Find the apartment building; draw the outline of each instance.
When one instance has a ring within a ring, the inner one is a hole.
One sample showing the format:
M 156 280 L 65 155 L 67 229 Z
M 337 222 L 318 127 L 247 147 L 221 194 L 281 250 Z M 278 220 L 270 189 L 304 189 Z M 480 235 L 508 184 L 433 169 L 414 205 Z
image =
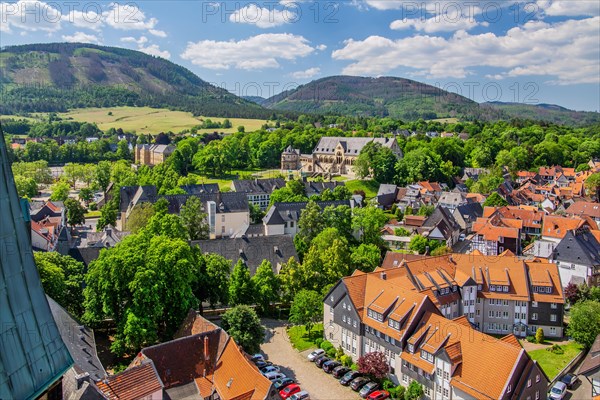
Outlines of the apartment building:
M 476 330 L 465 315 L 451 319 L 445 318 L 437 304 L 445 296 L 452 298 L 459 296 L 460 289 L 450 281 L 438 289 L 413 290 L 409 286 L 414 277 L 395 274 L 393 270 L 380 269 L 372 273 L 355 272 L 352 276 L 342 279 L 328 294 L 324 301 L 324 318 L 325 336 L 336 346 L 340 346 L 355 360 L 369 352 L 384 352 L 390 366 L 389 378 L 406 387 L 414 380 L 423 384 L 426 399 L 538 399 L 546 394 L 548 379 L 522 348 L 514 336 L 510 334 L 498 339 Z M 477 286 L 472 279 L 466 290 L 465 301 L 475 300 Z M 445 274 L 438 279 L 445 281 L 450 277 Z M 444 312 L 453 316 L 454 310 Z

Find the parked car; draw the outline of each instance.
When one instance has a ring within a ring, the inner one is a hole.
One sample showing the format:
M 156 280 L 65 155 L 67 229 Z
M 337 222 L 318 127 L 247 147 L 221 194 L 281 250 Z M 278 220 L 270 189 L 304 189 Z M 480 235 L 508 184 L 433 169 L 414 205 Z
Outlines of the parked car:
M 324 363 L 331 360 L 330 359 L 329 357 L 319 357 L 315 362 L 316 365 L 320 368 L 322 368 Z
M 325 350 L 321 349 L 317 349 L 310 353 L 307 357 L 309 361 L 313 362 L 320 356 L 325 354 Z
M 309 396 L 308 392 L 304 391 L 299 391 L 301 392 L 296 393 L 290 397 L 290 400 L 310 400 L 310 396 Z
M 333 372 L 334 368 L 341 366 L 341 363 L 337 361 L 331 360 L 323 364 L 323 369 L 326 373 L 330 373 L 329 374 Z
M 300 386 L 294 383 L 285 387 L 285 388 L 279 391 L 280 396 L 284 399 L 288 399 L 289 398 L 294 394 L 300 392 L 301 390 Z
M 273 365 L 272 362 L 268 361 L 260 360 L 255 362 L 256 366 L 260 369 L 265 367 Z
M 259 361 L 263 361 L 264 362 L 265 360 L 263 355 L 259 353 L 256 354 L 255 354 L 251 357 L 251 361 L 255 362 L 255 363 Z
M 363 386 L 370 382 L 369 378 L 363 377 L 362 376 L 355 379 L 351 382 L 350 386 L 353 390 L 358 392 Z
M 567 385 L 564 383 L 559 381 L 554 384 L 549 393 L 549 399 L 556 400 L 561 400 L 564 398 L 567 391 Z
M 342 378 L 347 372 L 352 371 L 348 368 L 343 366 L 339 366 L 333 369 L 332 375 L 337 379 L 338 379 Z
M 367 400 L 381 400 L 388 399 L 390 396 L 389 392 L 385 390 L 377 390 L 373 392 L 367 397 Z
M 361 376 L 361 374 L 357 371 L 348 371 L 340 380 L 340 384 L 346 386 L 350 385 L 353 380 Z
M 263 373 L 263 375 L 270 372 L 278 372 L 280 371 L 279 367 L 273 365 L 269 365 L 262 368 L 260 368 L 261 373 Z
M 375 382 L 369 382 L 362 387 L 359 393 L 362 398 L 365 398 L 370 394 L 379 388 L 379 384 Z
M 286 378 L 286 375 L 282 373 L 277 371 L 272 371 L 274 372 L 269 372 L 264 374 L 264 376 L 268 379 L 272 381 L 276 379 L 282 379 Z
M 296 382 L 292 379 L 287 377 L 284 378 L 276 379 L 272 381 L 275 388 L 275 389 L 280 390 Z
M 466 235 L 463 233 L 464 234 L 460 234 L 459 239 L 459 241 L 464 241 L 466 239 Z
M 562 382 L 566 385 L 568 389 L 572 389 L 572 388 L 579 380 L 579 378 L 574 374 L 565 374 L 560 380 L 560 382 Z

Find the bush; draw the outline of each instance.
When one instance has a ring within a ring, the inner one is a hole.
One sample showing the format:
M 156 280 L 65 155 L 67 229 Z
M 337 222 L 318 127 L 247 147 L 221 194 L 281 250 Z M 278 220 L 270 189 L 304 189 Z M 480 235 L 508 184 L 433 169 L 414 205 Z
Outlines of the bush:
M 335 358 L 340 361 L 341 361 L 341 359 L 345 354 L 343 349 L 341 345 L 340 345 L 336 351 Z
M 544 341 L 544 332 L 542 328 L 538 328 L 536 332 L 535 338 L 537 343 L 538 343 L 542 344 Z
M 531 343 L 536 343 L 536 338 L 533 336 L 528 336 L 527 335 L 526 340 Z
M 405 396 L 405 391 L 406 391 L 405 387 L 401 386 L 397 386 L 393 388 L 391 388 L 388 390 L 392 399 L 403 400 L 404 400 Z
M 358 371 L 358 365 L 356 363 L 352 363 L 350 367 L 352 369 L 350 370 L 357 371 Z
M 324 340 L 325 339 L 320 338 L 316 338 L 318 339 L 315 339 L 315 343 L 317 347 L 321 348 L 321 345 Z
M 337 351 L 334 347 L 329 348 L 331 349 L 326 350 L 326 353 L 329 358 L 334 359 L 336 355 Z
M 96 211 L 98 209 L 97 204 L 98 203 L 92 202 L 89 205 L 89 210 L 92 211 Z
M 564 354 L 564 350 L 560 345 L 556 344 L 555 344 L 550 347 L 546 348 L 546 350 L 558 355 Z
M 332 344 L 329 341 L 325 340 L 321 343 L 320 348 L 321 348 L 327 352 L 330 349 L 334 348 Z
M 353 364 L 352 357 L 348 355 L 345 355 L 341 357 L 340 361 L 343 365 L 344 366 L 350 368 L 352 365 Z

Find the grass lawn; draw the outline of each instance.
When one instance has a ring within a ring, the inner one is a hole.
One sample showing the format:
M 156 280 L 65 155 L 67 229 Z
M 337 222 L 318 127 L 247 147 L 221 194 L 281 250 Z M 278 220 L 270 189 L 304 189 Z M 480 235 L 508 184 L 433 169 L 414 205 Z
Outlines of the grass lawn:
M 357 190 L 362 190 L 365 192 L 367 199 L 371 199 L 376 197 L 379 187 L 379 183 L 372 180 L 350 180 L 345 182 L 346 186 L 352 193 Z
M 274 178 L 280 176 L 281 174 L 280 170 L 266 170 L 250 169 L 248 170 L 234 170 L 229 173 L 219 177 L 215 177 L 207 175 L 195 174 L 199 179 L 199 183 L 214 183 L 218 184 L 221 190 L 231 190 L 232 180 L 237 179 L 240 177 L 248 179 L 257 178 Z
M 126 131 L 133 131 L 137 133 L 157 133 L 171 131 L 176 133 L 200 124 L 202 119 L 210 119 L 215 122 L 221 122 L 226 118 L 210 117 L 194 117 L 191 112 L 173 111 L 166 109 L 158 109 L 147 107 L 112 107 L 110 108 L 93 108 L 75 109 L 68 112 L 58 114 L 61 118 L 66 119 L 70 118 L 76 121 L 96 123 L 101 130 L 105 131 L 110 128 L 121 128 Z M 243 125 L 246 132 L 251 132 L 259 129 L 267 121 L 252 119 L 229 118 L 232 124 L 232 128 L 226 129 L 209 129 L 199 130 L 198 133 L 209 133 L 216 131 L 227 133 L 237 132 L 237 127 Z
M 101 211 L 99 210 L 95 210 L 97 211 L 90 211 L 87 213 L 85 213 L 85 218 L 99 218 L 101 215 Z
M 529 354 L 532 358 L 538 362 L 543 370 L 551 380 L 582 350 L 582 346 L 574 342 L 569 343 L 560 347 L 564 350 L 564 354 L 555 354 L 545 349 L 541 349 L 530 351 Z
M 323 338 L 323 323 L 318 323 L 312 328 L 310 333 L 310 337 L 308 336 L 305 325 L 299 325 L 290 327 L 287 332 L 291 342 L 294 348 L 301 352 L 311 348 L 316 348 L 315 340 L 319 338 Z

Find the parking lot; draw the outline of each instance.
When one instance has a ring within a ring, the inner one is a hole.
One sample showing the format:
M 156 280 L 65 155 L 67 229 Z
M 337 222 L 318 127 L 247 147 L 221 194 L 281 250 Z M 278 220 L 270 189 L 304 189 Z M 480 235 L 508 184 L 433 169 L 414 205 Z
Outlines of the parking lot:
M 334 377 L 320 369 L 306 359 L 311 350 L 300 353 L 295 350 L 288 341 L 284 326 L 280 321 L 268 320 L 263 320 L 263 324 L 267 327 L 267 332 L 265 342 L 260 348 L 268 360 L 280 367 L 281 371 L 287 376 L 295 380 L 303 390 L 306 390 L 310 395 L 312 400 L 341 400 L 350 399 L 355 400 L 361 398 L 358 394 L 347 387 L 342 386 Z

